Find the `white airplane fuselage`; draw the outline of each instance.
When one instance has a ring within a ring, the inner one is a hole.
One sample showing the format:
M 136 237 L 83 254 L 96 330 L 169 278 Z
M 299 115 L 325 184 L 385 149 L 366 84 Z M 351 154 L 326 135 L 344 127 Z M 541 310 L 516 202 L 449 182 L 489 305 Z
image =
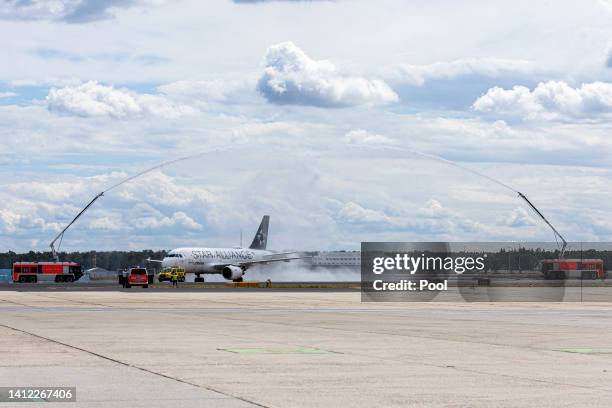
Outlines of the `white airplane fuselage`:
M 221 265 L 239 265 L 248 262 L 263 260 L 275 253 L 267 250 L 259 250 L 244 248 L 208 248 L 194 247 L 192 248 L 178 248 L 171 251 L 168 254 L 161 262 L 162 268 L 179 268 L 184 269 L 186 273 L 205 274 L 218 274 L 222 272 Z
M 300 257 L 286 257 L 287 253 L 280 253 L 266 250 L 269 221 L 269 216 L 265 214 L 249 248 L 238 247 L 232 248 L 210 248 L 194 247 L 178 248 L 171 251 L 161 261 L 162 268 L 181 268 L 187 273 L 196 274 L 196 282 L 203 282 L 202 274 L 221 274 L 225 279 L 240 283 L 247 269 L 255 265 L 262 265 L 277 262 L 286 262 L 298 259 Z

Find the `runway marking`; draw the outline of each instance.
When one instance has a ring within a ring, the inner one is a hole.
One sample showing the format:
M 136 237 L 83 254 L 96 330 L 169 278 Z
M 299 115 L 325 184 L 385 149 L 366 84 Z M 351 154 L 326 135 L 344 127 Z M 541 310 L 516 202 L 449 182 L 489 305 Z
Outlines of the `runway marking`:
M 443 364 L 429 363 L 415 360 L 408 362 L 412 364 L 440 368 L 447 368 L 483 375 L 495 375 L 495 376 L 552 385 L 557 385 L 592 390 L 601 391 L 612 394 L 612 390 L 595 386 L 581 385 L 576 384 L 530 377 L 525 376 L 491 372 L 467 367 L 461 367 Z M 505 344 L 500 344 L 476 341 L 441 339 L 433 337 L 409 335 L 394 333 L 384 333 L 366 330 L 364 331 L 358 331 L 359 333 L 396 336 L 403 337 L 412 337 L 430 339 L 442 341 L 477 344 L 484 344 L 496 347 L 523 349 L 523 347 Z M 264 321 L 259 321 L 251 319 L 230 318 L 226 317 L 224 319 L 237 321 L 252 322 L 256 321 L 261 324 L 268 324 L 292 327 L 297 327 L 295 324 L 287 323 Z M 363 353 L 340 353 L 347 356 L 354 355 L 378 360 L 395 361 L 394 359 L 384 358 Z M 327 327 L 314 325 L 312 326 L 305 326 L 305 328 L 313 328 L 350 333 L 354 333 L 356 331 L 333 327 Z
M 608 389 L 603 389 L 595 386 L 581 385 L 536 378 L 527 376 L 497 373 L 464 367 L 450 367 L 445 364 L 439 364 L 415 361 L 410 361 L 408 364 L 436 367 L 480 374 L 497 376 L 541 383 L 601 391 L 608 393 L 612 391 Z M 472 341 L 445 339 L 441 339 L 435 336 L 409 335 L 397 333 L 388 333 L 375 330 L 353 330 L 337 327 L 333 327 L 323 326 L 319 324 L 314 324 L 303 327 L 309 329 L 314 329 L 331 330 L 349 333 L 359 333 L 431 339 L 450 342 L 455 342 L 477 344 L 486 344 L 495 346 L 519 349 L 523 349 L 523 347 L 506 344 L 499 344 L 483 341 Z M 294 328 L 299 326 L 295 324 L 249 318 L 250 319 L 232 318 L 223 315 L 223 319 L 244 322 L 255 322 L 259 324 L 268 324 L 288 326 Z M 117 362 L 120 364 L 131 366 L 140 370 L 149 372 L 153 374 L 172 379 L 206 389 L 217 392 L 216 390 L 171 377 L 122 362 Z M 366 353 L 352 353 L 345 353 L 347 356 L 354 355 L 380 360 L 380 356 L 373 356 Z M 312 312 L 316 310 L 297 308 L 283 309 L 282 312 L 298 310 L 305 312 Z M 201 316 L 196 313 L 195 317 L 222 318 L 218 316 L 209 314 L 205 316 Z M 176 314 L 177 311 L 160 310 L 159 313 L 172 314 Z M 334 311 L 338 311 L 339 315 L 350 311 L 339 309 Z M 271 307 L 257 310 L 271 311 L 275 309 Z M 207 309 L 198 309 L 199 312 L 206 313 Z M 152 311 L 149 309 L 133 308 L 137 310 Z M 116 361 L 105 356 L 98 356 L 112 361 Z M 471 321 L 474 319 L 454 319 L 464 321 Z M 47 338 L 26 332 L 23 332 L 45 339 Z M 86 350 L 82 350 L 88 353 L 96 355 L 97 354 Z M 66 346 L 81 350 L 75 346 L 66 345 Z M 485 320 L 494 322 L 497 320 L 491 319 Z M 208 302 L 214 303 L 214 300 L 209 299 Z M 560 327 L 565 327 L 565 324 L 561 324 Z M 13 329 L 10 325 L 5 327 Z M 547 349 L 535 349 L 542 351 Z M 557 313 L 564 313 L 562 310 Z M 55 343 L 63 344 L 60 341 Z M 383 359 L 391 361 L 393 359 Z M 50 342 L 55 340 L 48 339 Z M 449 318 L 452 318 L 453 312 Z M 255 403 L 259 406 L 264 406 L 259 404 Z M 381 308 L 380 311 L 386 310 Z M 495 313 L 492 311 L 487 313 Z M 131 309 L 126 307 L 127 310 Z
M 612 349 L 602 349 L 582 348 L 560 348 L 556 349 L 551 349 L 551 351 L 555 351 L 568 353 L 585 354 L 612 354 Z
M 60 298 L 52 296 L 39 294 L 35 294 L 40 297 L 41 297 L 58 301 L 66 301 L 74 303 L 92 305 L 105 307 L 110 308 L 114 306 L 98 303 L 82 301 L 68 298 Z
M 224 351 L 232 353 L 241 354 L 343 354 L 343 353 L 321 349 L 315 348 L 299 347 L 292 349 L 268 348 L 218 348 L 217 351 Z
M 39 306 L 35 306 L 17 302 L 4 299 L 0 299 L 0 301 L 15 305 L 22 306 L 30 308 L 39 309 L 45 309 Z
M 269 406 L 261 404 L 251 400 L 209 387 L 165 374 L 143 367 L 132 364 L 110 357 L 76 346 L 33 333 L 17 328 L 0 323 L 0 327 L 2 327 L 43 340 L 79 351 L 83 352 L 96 357 L 122 365 L 126 367 L 132 368 L 170 380 L 189 385 L 210 391 L 263 408 L 270 408 Z

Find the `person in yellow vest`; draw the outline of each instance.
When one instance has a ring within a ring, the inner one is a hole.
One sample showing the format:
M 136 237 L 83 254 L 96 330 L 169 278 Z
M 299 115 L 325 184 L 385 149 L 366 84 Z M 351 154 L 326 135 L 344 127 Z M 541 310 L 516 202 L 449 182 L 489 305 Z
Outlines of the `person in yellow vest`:
M 178 274 L 176 270 L 172 271 L 171 279 L 172 283 L 172 286 L 175 287 L 175 286 L 178 287 Z

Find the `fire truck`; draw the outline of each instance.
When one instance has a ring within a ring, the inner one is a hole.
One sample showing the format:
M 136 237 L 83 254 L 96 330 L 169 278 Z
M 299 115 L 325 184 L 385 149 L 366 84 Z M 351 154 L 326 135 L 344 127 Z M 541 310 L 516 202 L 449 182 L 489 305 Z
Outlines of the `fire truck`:
M 517 192 L 519 197 L 523 199 L 534 211 L 551 229 L 557 238 L 561 240 L 561 249 L 557 259 L 543 259 L 540 264 L 540 269 L 546 279 L 566 279 L 570 278 L 589 279 L 605 279 L 604 262 L 600 259 L 570 259 L 564 257 L 565 251 L 567 247 L 567 241 L 533 204 L 523 193 Z
M 77 280 L 83 276 L 81 265 L 73 262 L 14 262 L 12 272 L 13 282 L 26 283 L 35 283 L 39 281 L 68 282 L 72 282 Z
M 546 279 L 567 279 L 571 278 L 586 279 L 605 279 L 604 262 L 600 259 L 546 259 L 541 261 L 541 265 L 540 269 Z

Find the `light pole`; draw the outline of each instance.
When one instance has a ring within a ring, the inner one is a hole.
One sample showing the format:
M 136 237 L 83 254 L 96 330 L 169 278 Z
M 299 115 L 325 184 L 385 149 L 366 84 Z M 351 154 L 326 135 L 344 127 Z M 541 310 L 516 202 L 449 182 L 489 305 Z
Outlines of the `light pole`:
M 516 247 L 506 246 L 507 247 L 503 247 L 508 250 L 508 273 L 510 274 L 512 270 L 511 269 L 511 252 L 516 251 Z M 520 270 L 520 267 L 519 268 Z

